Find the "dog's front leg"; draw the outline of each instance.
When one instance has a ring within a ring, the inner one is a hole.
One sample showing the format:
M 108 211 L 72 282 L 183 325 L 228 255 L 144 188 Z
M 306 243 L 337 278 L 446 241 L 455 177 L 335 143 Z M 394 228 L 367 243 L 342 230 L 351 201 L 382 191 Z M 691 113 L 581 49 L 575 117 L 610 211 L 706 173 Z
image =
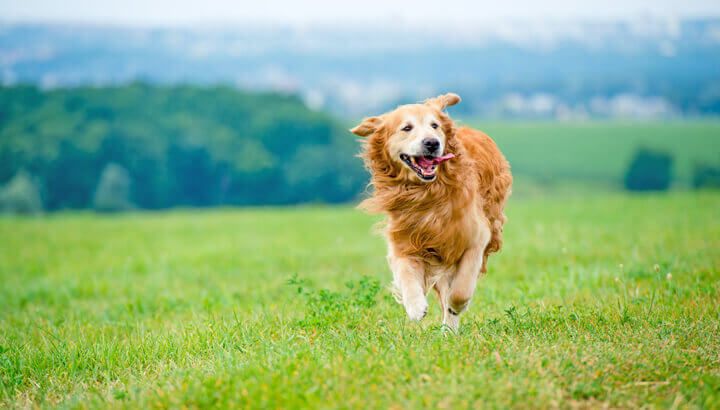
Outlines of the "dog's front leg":
M 458 316 L 449 313 L 450 280 L 449 274 L 445 274 L 438 280 L 434 286 L 436 292 L 443 312 L 443 324 L 453 330 L 457 330 L 458 320 Z
M 468 249 L 464 254 L 460 261 L 455 277 L 451 280 L 447 305 L 447 309 L 444 313 L 444 323 L 453 330 L 457 330 L 459 326 L 459 316 L 469 305 L 474 293 L 480 271 L 483 264 L 483 252 L 484 248 L 477 247 Z
M 391 254 L 388 258 L 394 279 L 394 285 L 410 320 L 420 320 L 426 315 L 428 307 L 428 303 L 426 298 L 424 284 L 424 267 L 422 263 L 411 258 L 397 257 Z

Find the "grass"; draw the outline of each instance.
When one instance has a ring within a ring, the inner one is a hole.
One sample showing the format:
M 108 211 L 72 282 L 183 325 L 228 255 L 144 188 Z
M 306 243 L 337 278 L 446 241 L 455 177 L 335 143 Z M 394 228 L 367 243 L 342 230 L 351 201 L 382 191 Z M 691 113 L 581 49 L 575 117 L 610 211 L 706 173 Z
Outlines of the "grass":
M 103 216 L 88 214 L 56 214 L 37 219 L 0 219 L 0 407 L 208 407 L 293 408 L 638 407 L 720 408 L 720 193 L 662 195 L 512 200 L 504 252 L 490 260 L 490 273 L 480 282 L 475 299 L 456 336 L 439 328 L 440 311 L 433 300 L 429 316 L 420 324 L 409 323 L 384 287 L 389 281 L 382 239 L 370 233 L 374 219 L 349 208 L 320 208 L 190 211 Z
M 482 129 L 495 139 L 512 164 L 514 172 L 519 176 L 532 178 L 547 184 L 558 180 L 580 180 L 598 182 L 617 187 L 621 186 L 623 177 L 637 147 L 646 147 L 670 153 L 674 159 L 674 185 L 683 188 L 691 185 L 693 169 L 696 163 L 705 163 L 720 167 L 720 120 L 704 120 L 664 122 L 599 122 L 595 121 L 568 123 L 546 122 L 504 122 L 500 123 L 471 120 L 466 122 Z

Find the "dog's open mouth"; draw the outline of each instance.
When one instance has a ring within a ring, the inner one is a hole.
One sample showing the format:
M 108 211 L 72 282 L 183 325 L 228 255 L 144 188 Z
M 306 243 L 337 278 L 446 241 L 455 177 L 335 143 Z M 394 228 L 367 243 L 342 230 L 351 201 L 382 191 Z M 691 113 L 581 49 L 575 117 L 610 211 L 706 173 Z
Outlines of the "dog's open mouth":
M 437 166 L 443 162 L 451 159 L 455 157 L 454 153 L 436 157 L 434 156 L 412 156 L 405 154 L 401 154 L 400 159 L 410 167 L 422 180 L 429 181 L 435 179 Z

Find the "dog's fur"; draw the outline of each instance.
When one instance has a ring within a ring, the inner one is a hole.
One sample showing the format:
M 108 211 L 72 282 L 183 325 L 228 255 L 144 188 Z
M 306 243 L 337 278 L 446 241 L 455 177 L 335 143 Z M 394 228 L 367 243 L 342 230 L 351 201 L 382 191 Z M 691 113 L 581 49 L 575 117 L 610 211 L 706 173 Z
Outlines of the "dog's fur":
M 404 105 L 380 116 L 366 118 L 350 132 L 366 138 L 361 156 L 370 172 L 374 193 L 359 206 L 369 212 L 386 214 L 385 236 L 388 242 L 388 260 L 393 273 L 396 295 L 405 308 L 410 319 L 421 320 L 427 312 L 427 293 L 432 287 L 437 294 L 443 310 L 443 323 L 455 331 L 459 324 L 459 314 L 466 309 L 473 295 L 479 275 L 486 272 L 488 255 L 502 248 L 502 230 L 506 219 L 503 210 L 512 182 L 509 164 L 490 137 L 479 131 L 465 127 L 456 128 L 454 123 L 444 111 L 447 107 L 458 103 L 460 99 L 456 94 L 446 94 L 418 104 Z M 455 154 L 453 158 L 437 165 L 433 181 L 425 181 L 398 156 L 405 149 L 414 149 L 428 137 L 440 139 L 441 154 Z

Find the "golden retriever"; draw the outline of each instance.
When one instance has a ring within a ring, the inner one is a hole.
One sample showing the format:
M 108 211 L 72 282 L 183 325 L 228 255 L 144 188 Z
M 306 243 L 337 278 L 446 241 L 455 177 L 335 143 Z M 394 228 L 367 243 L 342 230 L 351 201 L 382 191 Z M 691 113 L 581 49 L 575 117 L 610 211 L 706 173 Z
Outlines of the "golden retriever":
M 503 226 L 506 220 L 503 210 L 512 182 L 509 164 L 492 139 L 482 132 L 466 127 L 457 128 L 444 109 L 461 101 L 459 95 L 448 93 L 418 104 L 403 105 L 383 115 L 366 118 L 350 132 L 365 137 L 361 156 L 371 174 L 372 196 L 361 203 L 360 207 L 370 212 L 386 214 L 385 234 L 388 244 L 388 261 L 393 274 L 394 293 L 411 320 L 420 320 L 426 315 L 428 306 L 426 295 L 431 287 L 435 290 L 443 311 L 443 323 L 456 332 L 459 325 L 459 315 L 469 306 L 480 273 L 485 273 L 489 254 L 501 250 Z

